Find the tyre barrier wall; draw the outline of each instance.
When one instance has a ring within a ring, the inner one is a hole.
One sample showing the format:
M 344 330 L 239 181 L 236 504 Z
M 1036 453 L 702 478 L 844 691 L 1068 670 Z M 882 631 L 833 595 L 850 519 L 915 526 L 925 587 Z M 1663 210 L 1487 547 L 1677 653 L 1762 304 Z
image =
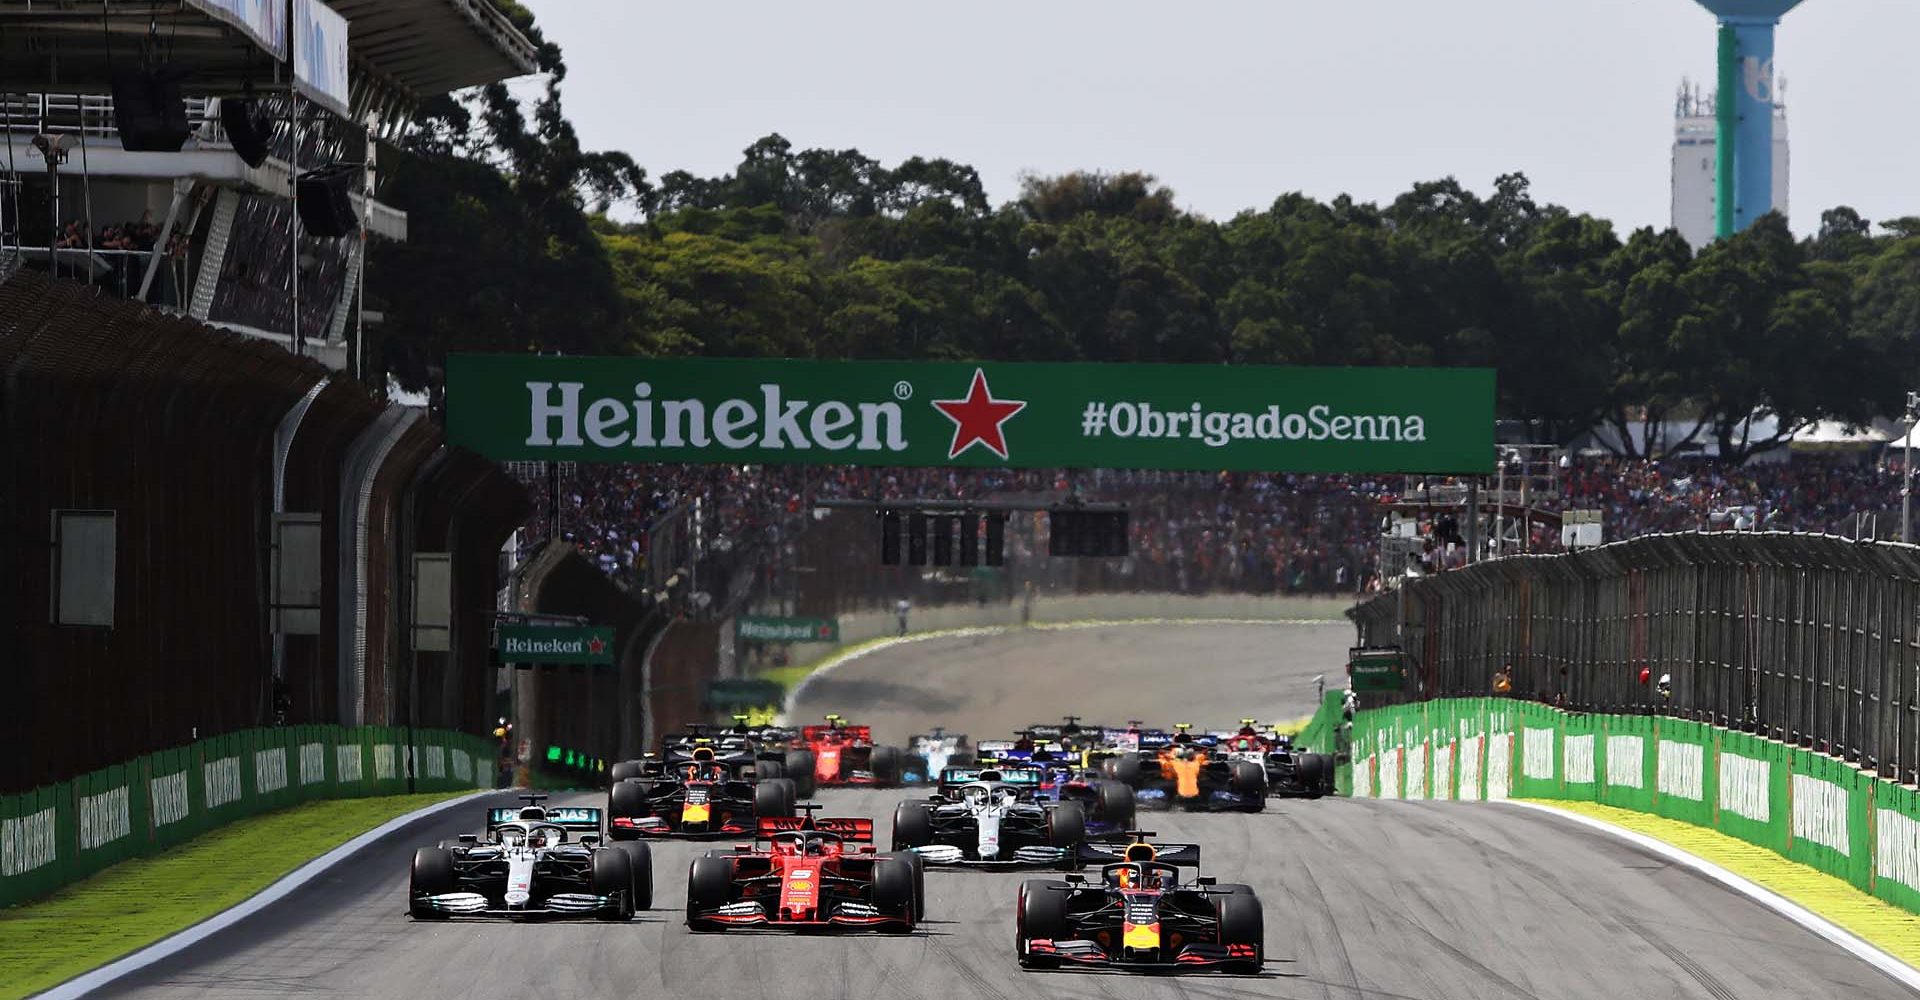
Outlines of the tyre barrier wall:
M 1498 698 L 1440 699 L 1360 711 L 1351 725 L 1351 765 L 1341 767 L 1343 784 L 1354 797 L 1476 801 L 1516 798 L 1597 802 L 1711 828 L 1836 877 L 1888 902 L 1920 913 L 1920 792 L 1832 757 L 1752 734 L 1666 716 L 1573 713 L 1538 703 Z M 1315 738 L 1330 739 L 1341 721 L 1337 702 L 1322 705 Z
M 30 900 L 124 860 L 150 855 L 242 818 L 313 800 L 494 787 L 495 748 L 489 739 L 445 731 L 415 730 L 385 727 L 297 726 L 241 731 L 166 750 L 20 795 L 0 796 L 0 908 Z

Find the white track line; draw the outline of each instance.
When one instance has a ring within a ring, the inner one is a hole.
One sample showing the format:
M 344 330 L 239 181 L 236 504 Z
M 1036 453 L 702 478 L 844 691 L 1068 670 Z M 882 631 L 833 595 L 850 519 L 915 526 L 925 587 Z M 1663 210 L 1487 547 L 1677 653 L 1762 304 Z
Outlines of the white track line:
M 1331 619 L 1156 618 L 1080 619 L 1052 622 L 1038 622 L 1025 625 L 998 625 L 963 627 L 916 632 L 901 636 L 882 638 L 840 654 L 831 655 L 794 685 L 787 693 L 778 722 L 787 725 L 794 703 L 815 679 L 844 664 L 899 645 L 938 639 L 997 636 L 1027 628 L 1038 631 L 1057 631 L 1134 626 L 1183 625 L 1258 625 L 1281 626 L 1346 624 L 1342 621 Z
M 912 633 L 908 635 L 884 638 L 839 654 L 833 654 L 793 686 L 787 693 L 779 721 L 783 724 L 791 712 L 791 707 L 813 681 L 843 664 L 898 645 L 944 638 L 1000 635 L 1012 630 L 1013 626 L 981 626 Z
M 1499 804 L 1532 810 L 1580 824 L 1607 833 L 1672 862 L 1691 869 L 1712 879 L 1849 952 L 1911 989 L 1920 991 L 1920 970 L 1795 902 L 1724 868 L 1658 839 L 1587 816 L 1532 802 L 1501 800 Z
M 35 996 L 39 1000 L 71 1000 L 85 995 L 129 974 L 157 963 L 249 917 L 308 883 L 350 855 L 408 824 L 444 810 L 499 791 L 490 789 L 436 803 L 395 818 L 342 844 L 291 872 L 248 899 L 188 928 L 138 950 L 109 964 L 83 974 Z

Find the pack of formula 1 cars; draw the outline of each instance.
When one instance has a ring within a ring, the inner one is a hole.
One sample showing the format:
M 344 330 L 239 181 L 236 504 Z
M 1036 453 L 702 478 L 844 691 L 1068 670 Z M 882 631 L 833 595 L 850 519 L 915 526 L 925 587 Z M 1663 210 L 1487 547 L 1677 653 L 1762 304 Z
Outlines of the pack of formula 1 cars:
M 1259 812 L 1270 796 L 1319 797 L 1333 791 L 1332 758 L 1296 749 L 1286 737 L 1244 718 L 1238 730 L 1198 732 L 1184 722 L 1169 728 L 1083 726 L 1077 718 L 1020 730 L 1013 739 L 975 741 L 937 729 L 913 738 L 910 751 L 874 744 L 870 729 L 829 715 L 821 726 L 692 726 L 663 740 L 658 751 L 612 766 L 604 808 L 548 805 L 543 794 L 522 795 L 522 807 L 488 809 L 483 831 L 414 852 L 406 909 L 418 921 L 470 917 L 625 920 L 653 906 L 653 858 L 647 840 L 734 838 L 731 846 L 707 849 L 690 861 L 684 923 L 698 934 L 753 929 L 912 933 L 927 917 L 927 868 L 1053 871 L 1022 882 L 1013 898 L 1016 959 L 1026 969 L 1101 967 L 1164 972 L 1194 970 L 1258 973 L 1264 960 L 1263 910 L 1253 888 L 1198 875 L 1199 845 L 1157 843 L 1136 825 L 1138 811 Z M 821 806 L 799 800 L 823 785 L 893 786 L 906 782 L 929 784 L 928 794 L 895 806 L 887 851 L 876 847 L 876 823 L 866 816 L 820 816 Z

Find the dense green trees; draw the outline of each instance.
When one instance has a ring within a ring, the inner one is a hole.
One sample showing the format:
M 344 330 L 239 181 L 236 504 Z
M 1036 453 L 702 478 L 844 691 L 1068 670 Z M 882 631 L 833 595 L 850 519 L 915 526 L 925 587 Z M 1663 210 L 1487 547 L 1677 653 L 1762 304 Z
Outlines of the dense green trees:
M 627 301 L 625 343 L 629 350 L 666 353 L 1367 365 L 1488 365 L 1499 369 L 1502 416 L 1527 421 L 1538 438 L 1562 440 L 1600 423 L 1624 432 L 1642 421 L 1737 456 L 1772 445 L 1804 421 L 1826 416 L 1860 420 L 1892 411 L 1920 368 L 1912 331 L 1920 328 L 1920 225 L 1879 237 L 1849 208 L 1826 213 L 1818 237 L 1796 242 L 1777 216 L 1696 256 L 1676 233 L 1644 229 L 1621 238 L 1608 222 L 1533 201 L 1524 176 L 1501 176 L 1485 199 L 1451 179 L 1417 185 L 1386 207 L 1290 195 L 1221 223 L 1179 211 L 1172 193 L 1142 173 L 1027 177 L 1016 200 L 991 209 L 972 170 L 943 161 L 911 160 L 892 170 L 853 151 L 794 150 L 773 135 L 750 145 L 736 174 L 715 178 L 670 175 L 644 224 L 601 227 Z M 1767 435 L 1755 431 L 1756 411 L 1780 418 Z
M 1562 441 L 1589 427 L 1651 423 L 1736 456 L 1774 443 L 1753 430 L 1756 411 L 1779 416 L 1779 436 L 1818 416 L 1861 420 L 1894 411 L 1920 372 L 1920 219 L 1885 223 L 1883 236 L 1846 207 L 1824 213 L 1817 236 L 1797 242 L 1777 216 L 1696 254 L 1672 231 L 1617 234 L 1609 222 L 1533 201 L 1525 176 L 1500 176 L 1484 198 L 1451 179 L 1417 184 L 1385 206 L 1288 194 L 1224 222 L 1181 212 L 1172 192 L 1141 172 L 1026 178 L 1015 200 L 993 207 L 972 167 L 918 157 L 890 167 L 853 150 L 798 149 L 778 134 L 751 143 L 732 174 L 707 178 L 676 170 L 652 183 L 624 154 L 584 152 L 560 108 L 560 53 L 543 45 L 549 85 L 528 116 L 503 86 L 428 107 L 406 141 L 385 196 L 411 212 L 413 243 L 382 247 L 373 263 L 375 306 L 386 308 L 385 365 L 410 386 L 428 382 L 446 350 L 542 350 L 693 355 L 1355 365 L 1480 365 L 1498 368 L 1501 416 L 1527 422 L 1535 438 Z M 637 205 L 642 222 L 615 225 L 602 214 L 614 201 Z

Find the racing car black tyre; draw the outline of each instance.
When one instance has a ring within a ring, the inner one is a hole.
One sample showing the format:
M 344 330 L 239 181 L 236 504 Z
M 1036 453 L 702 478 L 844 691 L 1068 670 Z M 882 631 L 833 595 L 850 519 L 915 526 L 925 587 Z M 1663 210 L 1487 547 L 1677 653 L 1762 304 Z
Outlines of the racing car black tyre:
M 1078 801 L 1062 801 L 1048 811 L 1048 843 L 1052 846 L 1068 849 L 1068 856 L 1060 864 L 1061 870 L 1076 870 L 1081 867 L 1076 848 L 1085 839 L 1086 821 L 1084 809 Z
M 1133 787 L 1117 781 L 1102 781 L 1097 786 L 1101 817 L 1104 823 L 1116 825 L 1122 829 L 1131 829 L 1136 813 L 1136 805 Z
M 1035 939 L 1057 940 L 1070 933 L 1067 909 L 1067 893 L 1059 890 L 1068 883 L 1053 880 L 1029 879 L 1021 884 L 1016 917 L 1016 954 L 1021 965 L 1028 968 L 1052 968 L 1060 964 L 1057 958 L 1027 955 L 1026 942 Z
M 634 910 L 646 910 L 652 907 L 653 881 L 651 850 L 647 843 L 636 841 L 622 841 L 613 846 L 627 855 L 632 869 L 632 883 L 631 890 Z
M 1243 884 L 1223 884 L 1216 887 L 1227 894 L 1213 896 L 1216 915 L 1218 922 L 1220 944 L 1250 944 L 1255 948 L 1256 958 L 1244 963 L 1235 963 L 1227 967 L 1229 971 L 1258 973 L 1261 968 L 1264 949 L 1264 918 L 1261 903 L 1251 887 Z
M 785 778 L 776 778 L 753 784 L 753 811 L 755 817 L 791 817 L 795 815 L 796 788 L 793 780 Z
M 687 904 L 687 926 L 695 932 L 720 930 L 725 926 L 712 921 L 696 918 L 696 912 L 715 910 L 731 901 L 733 864 L 729 859 L 722 857 L 702 856 L 694 859 L 689 870 Z
M 454 892 L 458 886 L 452 852 L 442 847 L 417 848 L 411 864 L 409 901 L 424 895 L 437 895 Z M 409 911 L 415 919 L 446 919 L 448 914 L 410 903 Z
M 602 911 L 597 918 L 606 921 L 620 921 L 631 920 L 637 907 L 632 896 L 635 874 L 630 856 L 619 847 L 594 850 L 591 856 L 591 876 L 593 893 L 600 895 L 619 895 L 625 902 L 612 912 Z
M 755 760 L 754 769 L 755 782 L 787 777 L 783 762 L 765 759 Z
M 627 840 L 639 838 L 638 832 L 613 826 L 614 818 L 642 818 L 651 814 L 647 794 L 647 784 L 642 781 L 618 781 L 610 788 L 607 812 L 607 832 L 610 840 Z
M 1112 777 L 1133 788 L 1139 788 L 1143 780 L 1143 768 L 1141 760 L 1137 755 L 1127 754 L 1113 759 L 1113 768 Z
M 909 801 L 897 804 L 893 819 L 892 850 L 899 851 L 932 844 L 933 828 L 929 809 L 920 802 Z
M 1332 789 L 1334 769 L 1332 756 L 1321 754 L 1302 754 L 1299 759 L 1299 781 L 1310 798 L 1320 798 Z
M 1236 760 L 1230 762 L 1230 789 L 1247 800 L 1243 807 L 1245 811 L 1255 812 L 1264 810 L 1268 790 L 1265 768 L 1254 761 Z
M 629 778 L 639 778 L 644 776 L 644 762 L 636 760 L 616 762 L 609 772 L 610 784 L 615 785 Z
M 916 923 L 924 920 L 926 903 L 925 886 L 925 859 L 914 851 L 895 851 L 890 856 L 909 866 L 913 870 L 914 882 L 915 908 L 914 919 Z
M 815 756 L 810 750 L 792 750 L 785 755 L 784 767 L 786 775 L 795 782 L 797 794 L 803 798 L 810 798 L 816 790 Z
M 885 914 L 905 914 L 909 924 L 913 923 L 917 906 L 914 879 L 915 872 L 911 863 L 896 859 L 877 861 L 873 866 L 872 905 Z M 895 931 L 911 930 L 911 926 L 897 927 L 888 928 Z
M 871 753 L 869 765 L 877 784 L 885 786 L 896 786 L 901 784 L 904 771 L 904 755 L 899 748 L 888 746 L 875 746 Z

